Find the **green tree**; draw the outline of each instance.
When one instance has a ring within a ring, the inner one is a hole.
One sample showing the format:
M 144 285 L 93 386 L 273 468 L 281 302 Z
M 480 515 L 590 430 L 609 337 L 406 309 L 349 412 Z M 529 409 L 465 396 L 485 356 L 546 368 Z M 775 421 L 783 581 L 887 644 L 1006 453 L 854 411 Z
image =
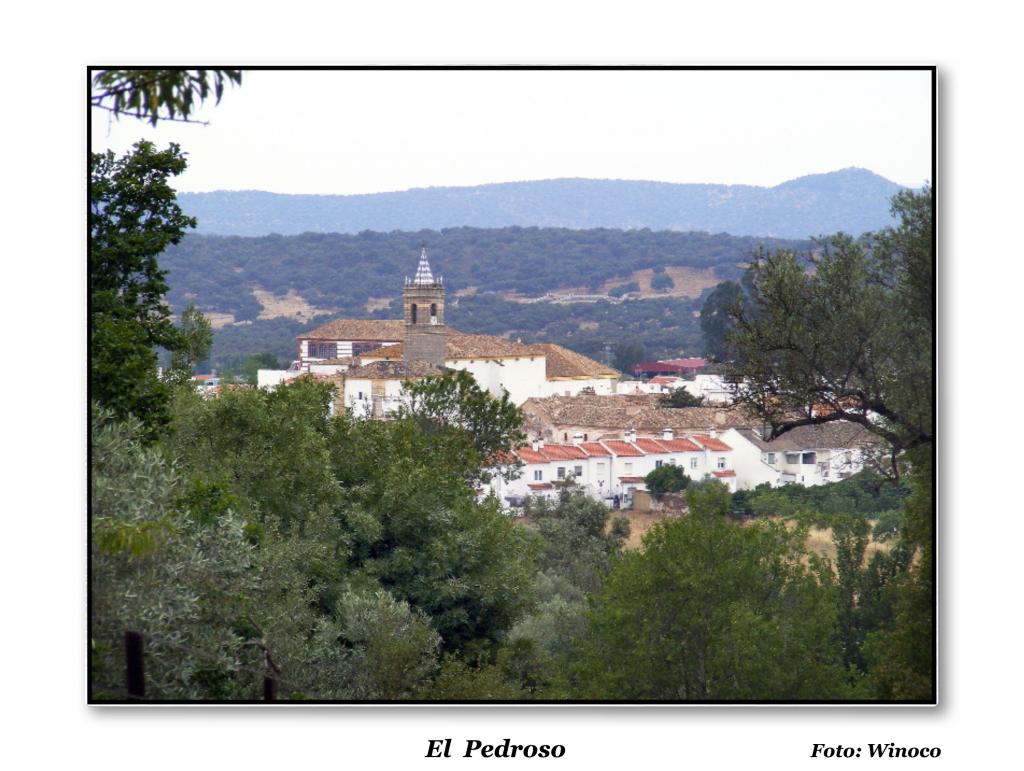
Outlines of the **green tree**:
M 118 158 L 111 152 L 90 155 L 89 265 L 90 309 L 90 381 L 93 397 L 121 417 L 136 415 L 152 438 L 168 423 L 169 388 L 157 377 L 157 346 L 176 352 L 186 347 L 183 337 L 170 321 L 170 310 L 162 299 L 167 291 L 166 272 L 159 268 L 157 257 L 168 245 L 178 243 L 187 228 L 195 227 L 195 219 L 183 215 L 167 179 L 183 172 L 187 163 L 177 144 L 158 152 L 150 142 L 140 141 L 126 156 Z
M 700 326 L 704 341 L 705 354 L 716 361 L 728 361 L 730 357 L 727 341 L 727 336 L 734 326 L 731 313 L 737 308 L 743 293 L 741 285 L 733 281 L 726 281 L 717 285 L 706 298 L 700 313 Z
M 109 69 L 97 71 L 93 78 L 89 105 L 109 112 L 116 118 L 127 115 L 156 124 L 161 120 L 196 122 L 190 117 L 197 106 L 212 95 L 219 104 L 226 83 L 241 84 L 242 71 L 230 69 L 189 70 L 181 69 L 140 69 Z
M 645 482 L 647 488 L 655 498 L 660 498 L 667 493 L 679 492 L 686 488 L 689 483 L 689 478 L 679 466 L 671 464 L 666 464 L 653 470 L 646 475 Z
M 624 342 L 615 346 L 614 351 L 613 365 L 615 369 L 627 374 L 631 374 L 634 366 L 644 360 L 646 356 L 646 350 L 643 344 L 633 339 L 632 341 Z
M 521 410 L 509 400 L 507 392 L 498 399 L 479 387 L 470 372 L 459 370 L 436 377 L 406 383 L 403 388 L 404 403 L 399 411 L 399 419 L 414 423 L 425 437 L 432 437 L 439 449 L 443 445 L 456 466 L 465 469 L 466 478 L 486 483 L 494 470 L 508 478 L 514 478 L 520 466 L 510 452 L 526 440 L 522 428 L 523 416 Z
M 775 436 L 795 427 L 837 420 L 853 421 L 884 438 L 895 453 L 932 442 L 934 408 L 932 404 L 934 319 L 932 256 L 932 190 L 927 186 L 921 193 L 903 192 L 894 197 L 893 212 L 900 220 L 899 226 L 856 240 L 841 233 L 826 240 L 810 274 L 793 251 L 766 252 L 751 267 L 749 307 L 734 306 L 737 327 L 728 340 L 737 353 L 729 378 L 747 385 L 741 399 L 769 423 Z
M 651 288 L 656 291 L 666 290 L 674 287 L 674 281 L 667 273 L 661 272 L 655 274 L 652 278 L 650 284 Z
M 276 355 L 270 352 L 263 352 L 249 356 L 244 362 L 241 367 L 241 374 L 246 383 L 254 386 L 258 384 L 258 369 L 282 369 L 281 364 Z
M 171 354 L 170 365 L 164 379 L 174 383 L 185 383 L 194 375 L 196 365 L 207 357 L 213 340 L 211 324 L 191 302 L 182 313 L 178 327 L 179 345 Z
M 835 617 L 830 574 L 803 547 L 806 531 L 789 529 L 780 523 L 734 524 L 725 517 L 730 495 L 722 484 L 695 485 L 688 493 L 689 515 L 659 523 L 645 536 L 642 550 L 625 553 L 615 565 L 589 612 L 590 630 L 574 675 L 580 697 L 606 699 L 755 700 L 774 699 L 789 700 L 842 698 L 850 692 L 838 650 L 832 641 Z
M 911 495 L 903 504 L 905 515 L 900 539 L 908 554 L 895 567 L 899 575 L 875 583 L 877 605 L 892 608 L 892 614 L 877 613 L 872 625 L 859 624 L 858 634 L 864 634 L 862 651 L 871 687 L 879 698 L 926 701 L 934 694 L 932 550 L 934 515 L 931 479 L 934 434 L 933 363 L 935 304 L 934 285 L 933 190 L 928 186 L 919 192 L 905 191 L 894 196 L 891 209 L 899 224 L 856 240 L 840 233 L 824 241 L 822 253 L 813 258 L 810 272 L 792 251 L 770 252 L 759 257 L 748 272 L 749 305 L 735 309 L 736 329 L 728 340 L 737 353 L 730 372 L 731 379 L 745 381 L 747 388 L 741 399 L 780 435 L 795 427 L 837 420 L 854 421 L 885 440 L 893 473 L 907 473 Z M 876 579 L 883 566 L 875 565 Z
M 703 406 L 705 397 L 692 395 L 686 388 L 681 387 L 672 390 L 671 392 L 662 396 L 659 400 L 659 406 L 666 408 L 679 408 Z

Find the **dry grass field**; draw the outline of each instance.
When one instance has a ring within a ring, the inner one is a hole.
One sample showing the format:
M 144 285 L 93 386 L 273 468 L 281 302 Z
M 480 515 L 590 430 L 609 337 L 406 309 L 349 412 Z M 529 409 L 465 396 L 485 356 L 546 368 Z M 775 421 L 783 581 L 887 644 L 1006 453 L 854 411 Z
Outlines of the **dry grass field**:
M 318 315 L 330 314 L 336 311 L 332 309 L 322 309 L 313 307 L 292 288 L 284 295 L 277 295 L 254 286 L 252 291 L 254 296 L 261 305 L 262 309 L 258 317 L 260 319 L 270 319 L 284 317 L 300 321 L 307 321 Z
M 629 520 L 631 528 L 630 536 L 625 546 L 626 549 L 637 549 L 641 547 L 642 538 L 657 522 L 681 516 L 680 510 L 665 510 L 644 512 L 629 510 L 613 511 L 609 520 L 622 515 Z M 832 528 L 817 528 L 811 527 L 809 531 L 806 544 L 809 551 L 835 562 L 836 550 L 832 540 Z M 865 553 L 865 564 L 877 552 L 888 552 L 890 545 L 869 540 Z M 791 520 L 788 524 L 793 528 L 797 524 Z M 757 520 L 750 520 L 746 525 Z

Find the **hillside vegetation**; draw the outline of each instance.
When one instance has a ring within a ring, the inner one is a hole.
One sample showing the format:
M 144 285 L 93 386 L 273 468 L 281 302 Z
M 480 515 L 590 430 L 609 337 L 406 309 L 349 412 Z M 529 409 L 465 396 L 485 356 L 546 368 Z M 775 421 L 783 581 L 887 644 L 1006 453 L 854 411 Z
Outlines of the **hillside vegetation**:
M 236 365 L 248 352 L 269 351 L 285 359 L 294 356 L 294 336 L 335 317 L 400 318 L 402 278 L 413 271 L 420 248 L 426 246 L 435 273 L 444 277 L 448 295 L 447 322 L 461 331 L 515 336 L 527 341 L 549 339 L 591 356 L 627 340 L 641 339 L 654 355 L 699 351 L 700 337 L 694 312 L 699 310 L 700 284 L 683 296 L 669 296 L 676 287 L 666 289 L 663 298 L 637 301 L 560 304 L 547 302 L 522 303 L 522 299 L 571 288 L 599 293 L 627 282 L 638 272 L 668 271 L 679 278 L 681 268 L 699 276 L 704 286 L 738 275 L 757 247 L 809 250 L 811 241 L 742 238 L 721 234 L 510 227 L 494 230 L 459 228 L 436 231 L 285 236 L 274 235 L 257 238 L 190 235 L 165 253 L 162 264 L 169 270 L 169 300 L 176 311 L 193 301 L 205 314 L 216 314 L 218 327 L 211 359 L 214 366 Z M 297 309 L 289 318 L 270 318 L 272 309 Z M 654 296 L 647 277 L 645 294 Z
M 562 179 L 482 185 L 469 187 L 438 187 L 365 195 L 288 195 L 257 191 L 223 191 L 179 194 L 179 202 L 187 214 L 198 217 L 200 232 L 230 235 L 298 234 L 305 232 L 345 232 L 435 229 L 462 225 L 485 228 L 513 226 L 546 226 L 576 228 L 645 228 L 684 231 L 696 230 L 799 238 L 842 230 L 855 235 L 892 224 L 887 202 L 901 187 L 865 169 L 852 168 L 797 178 L 772 187 L 618 180 Z

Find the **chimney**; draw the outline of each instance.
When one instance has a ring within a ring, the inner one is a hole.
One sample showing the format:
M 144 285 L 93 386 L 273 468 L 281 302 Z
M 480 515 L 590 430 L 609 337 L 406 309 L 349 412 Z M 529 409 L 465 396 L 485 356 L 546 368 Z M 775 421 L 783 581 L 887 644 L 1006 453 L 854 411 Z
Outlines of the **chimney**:
M 584 435 L 578 432 L 573 434 L 572 441 L 573 445 L 580 445 L 584 440 Z
M 624 440 L 631 443 L 636 441 L 637 437 L 637 433 L 635 428 L 631 428 L 624 432 Z
M 536 449 L 540 450 L 544 450 L 543 449 L 545 445 L 545 441 L 543 438 L 539 438 L 536 443 L 537 447 Z
M 718 437 L 718 432 L 716 428 L 711 428 L 708 432 L 708 436 L 713 439 Z
M 540 440 L 536 439 L 535 438 L 532 442 L 532 448 L 534 452 L 539 451 L 540 447 Z
M 670 441 L 674 439 L 674 431 L 670 428 L 664 428 L 662 431 L 662 440 Z

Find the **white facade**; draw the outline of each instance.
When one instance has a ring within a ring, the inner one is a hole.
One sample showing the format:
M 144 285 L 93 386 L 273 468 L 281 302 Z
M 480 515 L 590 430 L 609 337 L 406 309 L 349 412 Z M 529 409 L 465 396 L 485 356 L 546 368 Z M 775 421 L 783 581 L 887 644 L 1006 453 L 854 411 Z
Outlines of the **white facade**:
M 634 491 L 647 489 L 642 478 L 661 465 L 677 465 L 692 479 L 717 478 L 733 492 L 737 489 L 737 479 L 730 448 L 717 438 L 700 435 L 676 440 L 669 431 L 660 438 L 640 437 L 628 431 L 624 439 L 584 442 L 576 435 L 573 444 L 547 444 L 536 441 L 532 447 L 518 449 L 517 454 L 524 464 L 519 478 L 508 482 L 496 478 L 490 487 L 504 503 L 534 495 L 557 496 L 560 484 L 571 480 L 596 499 L 607 500 L 615 495 L 628 502 Z
M 830 441 L 819 427 L 808 427 L 807 431 L 797 431 L 770 442 L 763 440 L 757 432 L 751 429 L 729 429 L 722 438 L 734 448 L 734 456 L 741 489 L 750 489 L 765 482 L 773 486 L 796 483 L 806 486 L 814 486 L 842 480 L 862 470 L 865 462 L 864 448 L 852 442 Z M 848 444 L 844 447 L 829 447 L 828 444 Z

